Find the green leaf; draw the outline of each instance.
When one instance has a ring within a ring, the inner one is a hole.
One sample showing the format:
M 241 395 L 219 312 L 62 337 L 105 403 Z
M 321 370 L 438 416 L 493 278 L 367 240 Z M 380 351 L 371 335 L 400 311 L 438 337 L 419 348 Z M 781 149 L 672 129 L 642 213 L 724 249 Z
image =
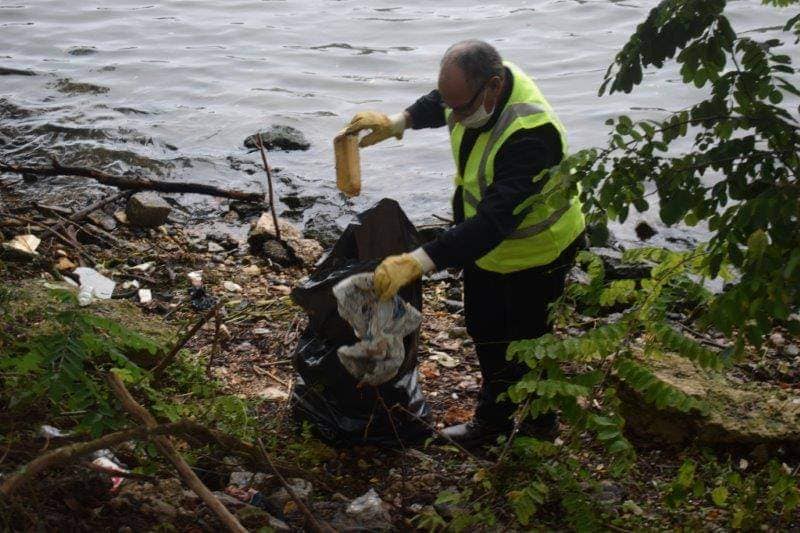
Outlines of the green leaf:
M 711 498 L 714 503 L 717 507 L 723 507 L 727 500 L 729 493 L 728 489 L 723 486 L 717 486 L 711 493 Z

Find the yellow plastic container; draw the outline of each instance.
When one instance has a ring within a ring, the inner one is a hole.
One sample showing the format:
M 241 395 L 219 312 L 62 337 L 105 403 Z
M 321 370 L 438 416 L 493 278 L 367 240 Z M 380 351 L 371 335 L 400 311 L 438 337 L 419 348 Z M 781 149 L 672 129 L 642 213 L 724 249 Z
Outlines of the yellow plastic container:
M 359 148 L 358 144 L 359 140 L 357 134 L 345 134 L 343 130 L 335 137 L 333 142 L 334 146 L 337 181 L 337 187 L 346 195 L 351 197 L 360 195 L 361 185 L 361 178 Z

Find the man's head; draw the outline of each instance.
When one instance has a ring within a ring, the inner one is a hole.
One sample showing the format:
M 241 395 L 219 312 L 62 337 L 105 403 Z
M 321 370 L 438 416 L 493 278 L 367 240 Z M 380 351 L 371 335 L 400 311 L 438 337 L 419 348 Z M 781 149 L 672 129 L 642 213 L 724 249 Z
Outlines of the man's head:
M 455 120 L 469 127 L 479 127 L 485 123 L 497 104 L 504 84 L 505 73 L 501 58 L 496 49 L 487 43 L 477 40 L 467 40 L 452 45 L 445 53 L 441 61 L 438 88 L 446 105 L 452 110 Z

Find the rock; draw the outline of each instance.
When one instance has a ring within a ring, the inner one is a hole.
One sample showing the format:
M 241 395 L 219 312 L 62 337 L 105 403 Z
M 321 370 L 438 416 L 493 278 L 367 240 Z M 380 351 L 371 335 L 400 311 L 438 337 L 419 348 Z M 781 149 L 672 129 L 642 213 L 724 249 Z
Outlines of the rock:
M 304 234 L 306 237 L 317 241 L 325 248 L 329 248 L 333 246 L 342 234 L 342 231 L 335 221 L 329 214 L 323 213 L 314 215 L 306 224 Z
M 95 211 L 86 216 L 90 221 L 96 225 L 109 232 L 115 230 L 117 226 L 117 222 L 114 217 L 110 216 L 104 212 L 100 211 Z
M 800 348 L 795 344 L 789 344 L 784 350 L 784 352 L 788 355 L 794 357 L 800 354 Z
M 785 340 L 782 334 L 778 332 L 770 334 L 769 339 L 773 346 L 780 348 L 785 345 Z
M 74 263 L 67 257 L 60 257 L 58 261 L 55 265 L 57 270 L 62 271 L 72 270 L 78 266 Z
M 288 484 L 299 498 L 302 500 L 307 500 L 311 495 L 313 491 L 313 485 L 309 482 L 300 478 L 292 478 L 287 480 Z M 283 486 L 269 496 L 267 499 L 269 503 L 278 509 L 283 509 L 286 503 L 292 499 L 287 490 Z
M 639 516 L 641 516 L 644 512 L 642 508 L 632 500 L 625 500 L 622 505 L 622 511 L 626 513 L 630 513 Z
M 286 266 L 293 264 L 292 255 L 306 265 L 314 264 L 323 252 L 321 245 L 314 240 L 304 238 L 299 230 L 288 221 L 279 218 L 278 222 L 282 239 L 291 250 L 279 249 L 284 247 L 276 240 L 275 229 L 271 213 L 263 213 L 259 219 L 252 226 L 247 239 L 252 253 L 262 254 L 281 265 Z
M 800 446 L 800 392 L 793 389 L 784 389 L 767 382 L 740 382 L 720 372 L 703 371 L 686 359 L 672 354 L 665 354 L 657 359 L 652 358 L 639 362 L 660 379 L 686 394 L 704 402 L 708 407 L 707 412 L 692 411 L 684 413 L 668 408 L 658 408 L 644 400 L 638 392 L 620 382 L 621 415 L 626 419 L 626 430 L 633 435 L 670 444 L 683 444 L 693 441 L 708 445 L 729 445 L 739 447 L 754 447 L 760 445 L 771 447 L 786 445 L 790 447 Z
M 217 243 L 213 241 L 209 241 L 207 245 L 207 251 L 211 253 L 217 253 L 225 251 L 225 249 Z
M 625 263 L 622 259 L 622 252 L 609 248 L 604 248 L 596 247 L 589 250 L 596 255 L 602 260 L 604 267 L 606 280 L 635 279 L 649 278 L 652 265 L 641 263 Z
M 442 300 L 446 310 L 451 313 L 456 313 L 462 310 L 464 306 L 463 302 L 455 300 L 447 299 Z
M 170 213 L 171 209 L 170 205 L 160 196 L 153 192 L 142 192 L 132 195 L 127 204 L 125 213 L 128 221 L 131 225 L 139 227 L 156 227 L 165 223 Z
M 231 472 L 229 483 L 230 484 L 242 489 L 256 488 L 257 490 L 261 490 L 261 487 L 271 480 L 273 476 L 260 472 L 256 473 L 244 471 Z
M 242 525 L 246 528 L 253 531 L 260 530 L 264 530 L 285 532 L 292 531 L 287 524 L 264 510 L 251 505 L 246 505 L 236 510 L 236 516 Z
M 121 210 L 117 210 L 119 211 L 115 211 L 113 216 L 116 221 L 121 224 L 126 225 L 128 224 L 128 220 L 127 216 L 125 212 Z
M 213 491 L 213 495 L 217 497 L 223 505 L 225 505 L 227 508 L 236 510 L 248 505 L 248 504 L 224 492 L 220 491 Z
M 292 127 L 283 125 L 273 125 L 265 132 L 259 132 L 263 144 L 266 149 L 280 149 L 289 151 L 294 150 L 306 150 L 310 147 L 310 143 L 306 140 L 302 132 Z M 251 135 L 245 139 L 244 143 L 245 147 L 252 149 L 258 149 L 256 143 L 256 135 Z
M 389 505 L 380 498 L 374 488 L 370 488 L 368 492 L 352 501 L 348 506 L 346 510 L 346 514 L 358 523 L 360 527 L 369 530 L 388 530 L 392 529 L 391 518 L 389 514 Z
M 231 292 L 238 293 L 242 291 L 242 287 L 239 285 L 230 281 L 225 281 L 224 283 L 223 281 L 223 286 L 227 291 Z
M 270 386 L 272 387 L 267 387 L 258 392 L 257 396 L 262 399 L 268 401 L 284 401 L 288 399 L 289 395 L 284 389 L 278 387 Z
M 606 507 L 616 505 L 623 501 L 626 496 L 626 490 L 621 485 L 608 480 L 604 480 L 599 483 L 592 498 L 599 504 Z
M 281 266 L 290 266 L 295 264 L 290 251 L 286 247 L 276 240 L 271 240 L 264 243 L 261 252 L 265 258 Z
M 291 210 L 304 211 L 314 205 L 321 197 L 316 196 L 288 195 L 281 197 L 280 201 L 287 205 Z
M 261 273 L 260 268 L 256 265 L 250 265 L 242 269 L 242 273 L 248 276 L 257 276 Z
M 449 332 L 449 337 L 452 339 L 460 339 L 467 338 L 468 335 L 466 327 L 460 326 L 453 326 Z
M 249 219 L 260 216 L 262 212 L 261 207 L 257 204 L 248 202 L 232 201 L 230 204 L 229 209 L 237 214 L 242 219 Z
M 640 221 L 635 227 L 634 230 L 638 238 L 643 241 L 647 241 L 658 233 L 651 225 L 644 221 Z
M 29 234 L 15 236 L 10 242 L 2 243 L 3 258 L 14 261 L 28 261 L 40 256 L 36 250 L 40 243 L 40 239 L 34 235 Z

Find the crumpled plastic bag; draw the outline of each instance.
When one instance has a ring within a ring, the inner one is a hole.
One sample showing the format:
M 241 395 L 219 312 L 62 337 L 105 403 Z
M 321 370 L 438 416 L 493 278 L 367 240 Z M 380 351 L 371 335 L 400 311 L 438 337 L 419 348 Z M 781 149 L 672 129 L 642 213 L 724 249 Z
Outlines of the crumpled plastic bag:
M 368 385 L 376 386 L 387 382 L 395 377 L 405 358 L 403 338 L 417 329 L 421 325 L 422 316 L 420 312 L 398 296 L 386 301 L 380 301 L 373 290 L 373 273 L 363 273 L 348 277 L 336 284 L 333 288 L 339 314 L 352 326 L 357 337 L 361 340 L 355 344 L 338 347 L 337 353 L 338 358 L 349 373 L 359 381 L 359 386 Z

